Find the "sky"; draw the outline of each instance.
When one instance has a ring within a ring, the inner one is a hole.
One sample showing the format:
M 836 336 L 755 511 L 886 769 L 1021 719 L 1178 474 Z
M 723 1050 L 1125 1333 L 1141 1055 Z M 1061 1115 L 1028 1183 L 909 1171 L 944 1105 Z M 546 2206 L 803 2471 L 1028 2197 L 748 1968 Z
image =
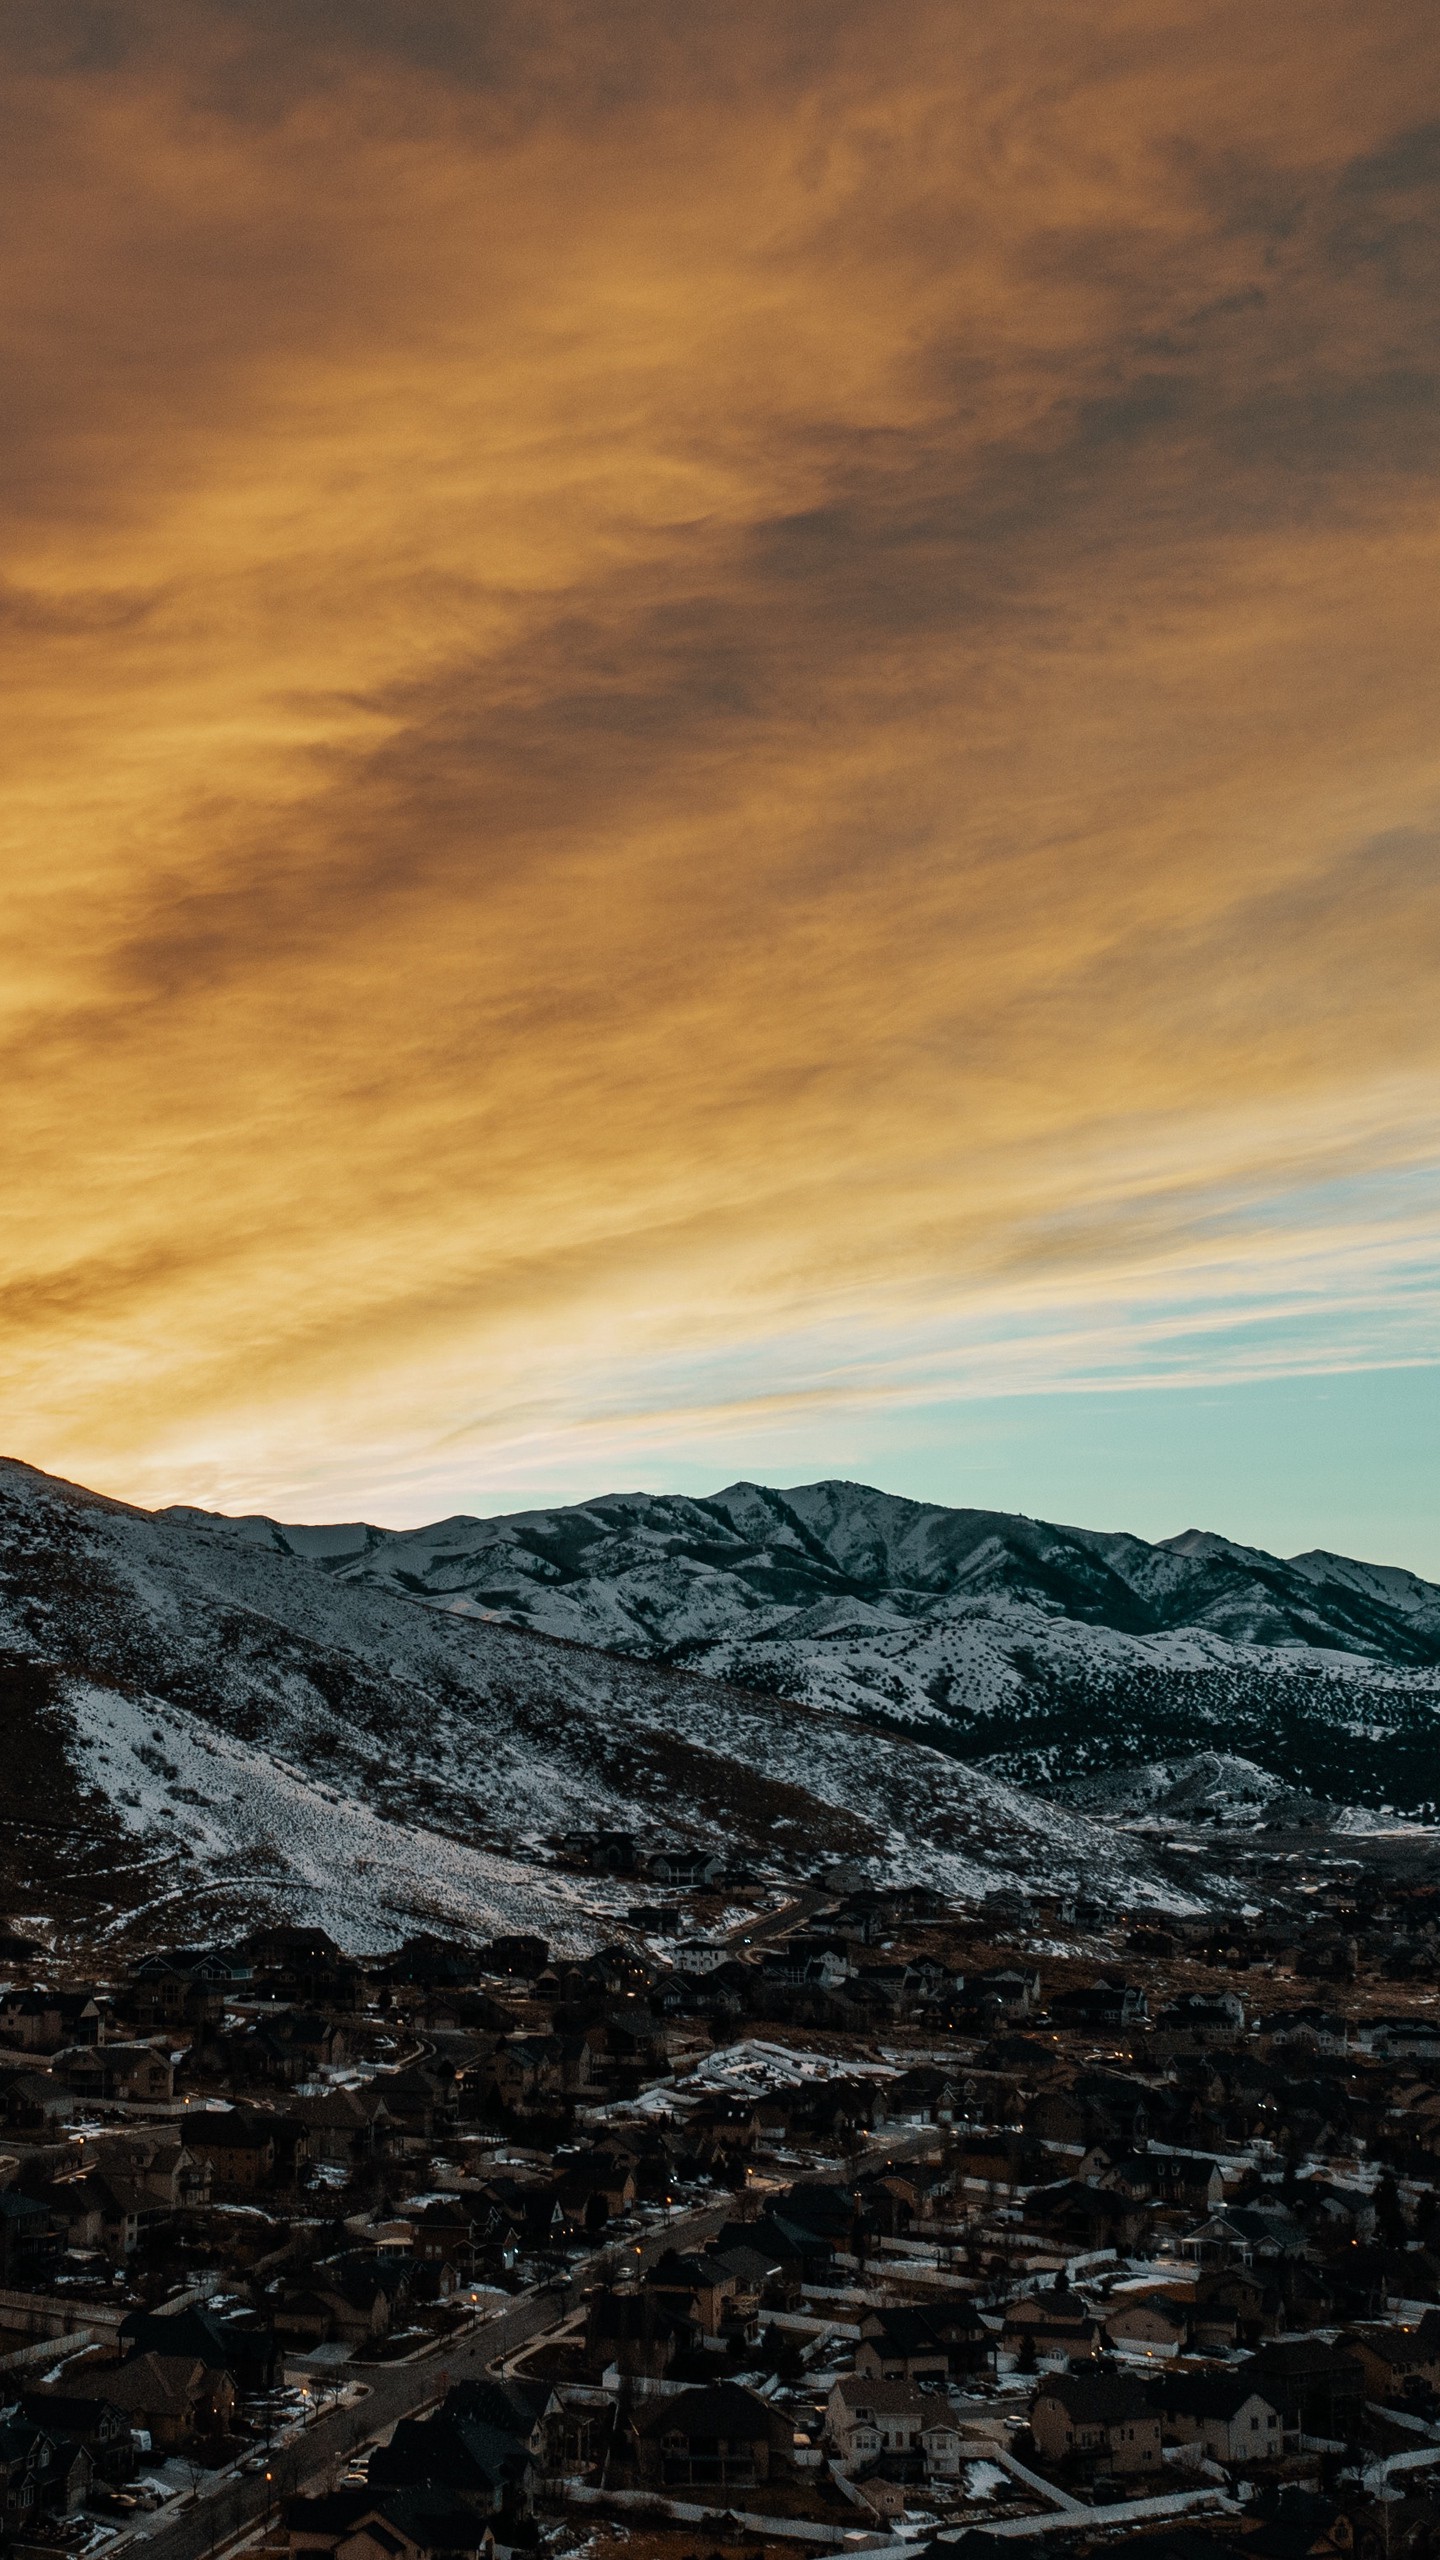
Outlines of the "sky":
M 10 1453 L 131 1500 L 403 1523 L 603 1491 L 852 1475 L 908 1493 L 1164 1534 L 1197 1522 L 1280 1549 L 1329 1544 L 1439 1574 L 1440 346 L 1440 18 L 1429 0 L 904 0 L 304 0 L 51 0 L 0 12 L 0 291 L 11 384 L 0 417 L 3 842 L 0 1387 Z

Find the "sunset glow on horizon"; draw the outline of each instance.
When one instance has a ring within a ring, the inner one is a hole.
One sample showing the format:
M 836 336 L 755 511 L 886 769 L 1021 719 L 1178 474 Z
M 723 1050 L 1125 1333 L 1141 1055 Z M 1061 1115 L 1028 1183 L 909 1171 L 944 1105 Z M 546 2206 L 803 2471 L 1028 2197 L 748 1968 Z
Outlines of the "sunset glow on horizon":
M 61 0 L 1 15 L 3 291 L 13 390 L 0 420 L 7 929 L 1 951 L 6 1447 L 15 1457 L 140 1501 L 395 1523 L 629 1485 L 875 1471 L 898 1491 L 1105 1511 L 1138 1466 L 1135 1527 L 1232 1496 L 1212 1451 L 1168 1515 L 1163 1436 L 1186 1395 L 1258 1400 L 1237 1431 L 1232 1510 L 1209 1524 L 1279 1539 L 1297 1506 L 1263 1472 L 1306 1380 L 1354 1410 L 1435 1414 L 1440 1050 L 1440 19 L 1416 0 L 1257 12 L 1228 0 L 742 1 L 725 10 L 455 0 Z M 1433 1462 L 1422 1445 L 1369 1510 L 1337 1481 L 1332 1543 L 1386 1536 L 1394 1558 L 1440 1576 Z M 1087 1399 L 1113 1419 L 1114 1461 L 1052 1464 Z

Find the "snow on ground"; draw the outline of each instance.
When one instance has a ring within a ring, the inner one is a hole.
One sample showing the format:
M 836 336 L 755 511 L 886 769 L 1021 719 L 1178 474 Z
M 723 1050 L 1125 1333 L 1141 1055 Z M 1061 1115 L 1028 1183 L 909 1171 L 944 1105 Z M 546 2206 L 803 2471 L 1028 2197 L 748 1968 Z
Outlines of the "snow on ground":
M 769 1686 L 780 1677 L 791 1694 L 861 1713 L 877 1705 L 918 1724 L 946 1720 L 952 1689 L 962 1712 L 994 1712 L 1024 1688 L 1011 1654 L 1017 1636 L 1052 1656 L 1197 1670 L 1287 1655 L 1294 1666 L 1337 1675 L 1423 1663 L 1427 1640 L 1440 1640 L 1440 1589 L 1399 1571 L 1317 1553 L 1287 1561 L 1206 1533 L 1158 1543 L 1004 1515 L 917 1504 L 854 1483 L 826 1482 L 784 1492 L 740 1482 L 709 1499 L 639 1494 L 485 1520 L 461 1517 L 398 1533 L 355 1524 L 321 1530 L 252 1519 L 222 1524 L 229 1538 L 309 1560 L 334 1579 L 391 1588 L 445 1610 L 503 1619 L 554 1635 Z
M 751 2037 L 710 2053 L 678 2083 L 644 2093 L 639 2099 L 623 2102 L 624 2112 L 665 2112 L 696 2097 L 720 2094 L 756 2101 L 773 2092 L 792 2089 L 803 2083 L 863 2077 L 882 2079 L 898 2077 L 896 2066 L 797 2050 Z
M 215 1912 L 225 1891 L 312 1918 L 347 1943 L 390 1942 L 416 1928 L 532 1927 L 566 1946 L 589 1936 L 636 1888 L 541 1865 L 546 1837 L 599 1823 L 628 1828 L 649 1847 L 687 1839 L 792 1876 L 824 1860 L 851 1859 L 873 1877 L 979 1900 L 996 1887 L 1107 1891 L 1118 1907 L 1196 1910 L 1134 1842 L 928 1744 L 841 1713 L 422 1606 L 211 1522 L 133 1511 L 0 1462 L 0 1519 L 7 1576 L 0 1597 L 0 1642 L 66 1669 L 82 1776 L 139 1841 L 173 1859 L 174 1874 L 154 1889 L 181 1913 L 203 1884 Z
M 976 2460 L 964 2465 L 964 2495 L 971 2500 L 989 2498 L 998 2491 L 1007 2489 L 1012 2485 L 1010 2476 L 998 2466 L 985 2460 Z
M 1046 1794 L 1076 1774 L 1240 1734 L 1298 1790 L 1321 1772 L 1326 1792 L 1376 1804 L 1388 1797 L 1430 1819 L 1434 1724 L 1440 1709 L 1440 1588 L 1399 1571 L 1320 1553 L 1287 1561 L 1206 1532 L 1154 1543 L 1012 1516 L 912 1503 L 858 1484 L 829 1482 L 783 1490 L 736 1483 L 708 1499 L 638 1493 L 491 1520 L 454 1518 L 402 1533 L 351 1524 L 323 1530 L 183 1515 L 195 1529 L 338 1588 L 385 1590 L 477 1633 L 508 1625 L 795 1701 L 827 1715 L 903 1732 Z M 1266 1817 L 1262 1800 L 1244 1794 L 1201 1813 L 1212 1826 L 1251 1827 Z M 1335 1751 L 1343 1735 L 1378 1749 Z
M 1336 1819 L 1333 1828 L 1350 1836 L 1403 1835 L 1419 1838 L 1433 1838 L 1439 1835 L 1435 1826 L 1414 1822 L 1394 1814 L 1386 1806 L 1376 1809 L 1363 1806 L 1350 1806 L 1343 1809 Z
M 1309 1797 L 1246 1757 L 1215 1751 L 1141 1763 L 1075 1780 L 1056 1788 L 1057 1798 L 1073 1807 L 1131 1827 L 1164 1830 L 1175 1824 L 1202 1820 L 1233 1828 L 1252 1828 L 1279 1815 L 1318 1816 L 1331 1811 L 1320 1799 Z
M 83 1780 L 108 1798 L 130 1834 L 174 1860 L 174 1881 L 156 1896 L 152 1917 L 172 1903 L 177 1931 L 191 1925 L 197 1896 L 260 1891 L 302 1924 L 326 1928 L 342 1944 L 384 1947 L 425 1925 L 477 1933 L 529 1928 L 576 1949 L 592 1942 L 594 1912 L 611 1898 L 602 1882 L 537 1872 L 424 1827 L 387 1821 L 351 1797 L 321 1789 L 310 1779 L 177 1709 L 76 1682 L 69 1693 Z

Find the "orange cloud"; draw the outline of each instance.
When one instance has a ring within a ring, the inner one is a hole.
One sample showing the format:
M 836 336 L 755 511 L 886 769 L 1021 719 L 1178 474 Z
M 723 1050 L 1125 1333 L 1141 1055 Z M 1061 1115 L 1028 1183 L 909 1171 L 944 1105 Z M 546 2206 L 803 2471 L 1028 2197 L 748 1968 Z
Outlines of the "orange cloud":
M 23 388 L 0 436 L 12 503 L 0 587 L 9 923 L 1 966 L 8 1434 L 23 1454 L 126 1490 L 182 1494 L 199 1466 L 252 1490 L 318 1435 L 340 1500 L 471 1418 L 482 1470 L 487 1416 L 576 1405 L 653 1348 L 678 1364 L 843 1312 L 883 1349 L 898 1306 L 978 1307 L 994 1288 L 1128 1289 L 1138 1268 L 1186 1272 L 1264 1186 L 1414 1160 L 1431 1141 L 1435 1047 L 1436 389 L 1428 330 L 1440 261 L 1440 148 L 1414 117 L 1440 48 L 1432 11 L 1317 4 L 1303 32 L 1209 0 L 979 8 L 467 9 L 432 1 L 135 8 L 63 4 L 7 30 L 4 313 Z

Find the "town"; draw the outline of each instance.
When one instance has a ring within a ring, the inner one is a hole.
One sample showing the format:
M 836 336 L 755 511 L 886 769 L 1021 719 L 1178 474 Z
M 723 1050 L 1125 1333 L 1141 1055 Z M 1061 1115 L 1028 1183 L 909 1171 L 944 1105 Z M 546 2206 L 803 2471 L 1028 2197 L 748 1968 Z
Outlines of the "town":
M 840 2551 L 996 2560 L 1015 2541 L 1060 2555 L 1118 2548 L 1169 2560 L 1428 2560 L 1440 2547 L 1440 1888 L 1424 1866 L 1387 1876 L 1339 1854 L 1284 1852 L 1282 1889 L 1226 1914 L 1107 1913 L 1072 1897 L 960 1907 L 842 1866 L 768 1874 L 598 1831 L 552 1844 L 572 1869 L 631 1879 L 635 1900 L 593 1953 L 567 1956 L 535 1936 L 423 1936 L 368 1956 L 291 1922 L 86 1962 L 12 1921 L 0 1942 L 0 2487 L 4 2560 L 101 2553 L 184 2560 L 231 2551 L 319 2560 L 611 2551 L 645 2560 L 791 2560 Z

